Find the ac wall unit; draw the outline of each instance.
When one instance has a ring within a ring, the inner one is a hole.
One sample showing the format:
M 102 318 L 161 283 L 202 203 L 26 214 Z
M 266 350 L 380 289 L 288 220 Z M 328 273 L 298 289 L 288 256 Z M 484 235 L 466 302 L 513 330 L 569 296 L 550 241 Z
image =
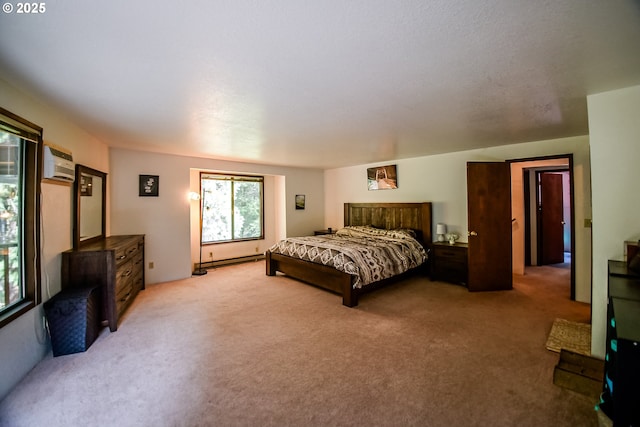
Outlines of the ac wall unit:
M 71 152 L 65 149 L 48 145 L 44 145 L 44 163 L 43 178 L 67 182 L 73 182 L 75 178 L 75 166 Z

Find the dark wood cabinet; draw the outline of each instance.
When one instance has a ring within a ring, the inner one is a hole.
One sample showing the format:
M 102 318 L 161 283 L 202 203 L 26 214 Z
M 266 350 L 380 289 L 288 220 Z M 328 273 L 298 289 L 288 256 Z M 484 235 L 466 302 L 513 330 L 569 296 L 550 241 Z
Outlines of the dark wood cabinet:
M 431 257 L 431 280 L 437 280 L 466 285 L 468 274 L 468 247 L 466 243 L 460 243 L 450 244 L 447 242 L 434 242 L 432 246 Z
M 83 287 L 93 285 L 101 285 L 103 294 L 103 319 L 107 321 L 111 332 L 116 331 L 120 318 L 141 290 L 145 288 L 144 271 L 144 235 L 122 235 L 108 237 L 92 243 L 62 253 L 62 263 L 61 270 L 62 288 Z
M 600 407 L 613 421 L 613 425 L 628 426 L 640 425 L 640 409 L 638 405 L 640 393 L 640 274 L 628 269 L 626 262 L 610 260 L 608 264 L 609 275 L 608 281 L 607 334 L 606 345 L 605 372 Z

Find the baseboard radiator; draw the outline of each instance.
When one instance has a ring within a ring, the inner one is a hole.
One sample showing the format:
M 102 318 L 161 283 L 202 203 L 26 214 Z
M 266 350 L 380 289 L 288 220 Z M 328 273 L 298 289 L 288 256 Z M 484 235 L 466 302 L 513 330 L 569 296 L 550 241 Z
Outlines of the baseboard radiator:
M 265 258 L 264 254 L 257 254 L 255 255 L 245 256 L 212 261 L 208 261 L 204 262 L 200 265 L 197 263 L 194 264 L 194 269 L 203 268 L 205 269 L 218 267 L 221 266 L 241 263 L 261 260 Z

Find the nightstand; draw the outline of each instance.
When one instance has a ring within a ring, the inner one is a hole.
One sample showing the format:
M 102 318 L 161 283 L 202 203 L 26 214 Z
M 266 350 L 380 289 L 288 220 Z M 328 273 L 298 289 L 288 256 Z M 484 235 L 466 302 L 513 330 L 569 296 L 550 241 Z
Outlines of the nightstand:
M 318 230 L 314 231 L 314 235 L 322 235 L 335 234 L 337 230 L 333 229 L 326 229 L 324 230 Z
M 431 281 L 437 280 L 466 285 L 468 274 L 468 247 L 467 243 L 456 243 L 452 245 L 447 242 L 434 242 L 432 246 L 431 257 Z

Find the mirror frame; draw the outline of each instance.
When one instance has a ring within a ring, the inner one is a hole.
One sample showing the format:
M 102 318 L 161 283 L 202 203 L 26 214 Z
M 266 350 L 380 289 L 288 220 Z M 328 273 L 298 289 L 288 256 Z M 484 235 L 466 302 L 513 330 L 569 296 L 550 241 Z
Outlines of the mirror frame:
M 106 230 L 106 199 L 107 175 L 105 172 L 99 171 L 83 165 L 76 164 L 75 169 L 74 192 L 74 215 L 73 238 L 73 245 L 74 249 L 78 249 L 83 245 L 91 243 L 105 238 Z M 80 239 L 81 203 L 80 178 L 81 174 L 86 174 L 96 176 L 102 178 L 102 206 L 101 213 L 102 217 L 101 226 L 101 234 L 96 236 L 91 237 L 81 241 Z

